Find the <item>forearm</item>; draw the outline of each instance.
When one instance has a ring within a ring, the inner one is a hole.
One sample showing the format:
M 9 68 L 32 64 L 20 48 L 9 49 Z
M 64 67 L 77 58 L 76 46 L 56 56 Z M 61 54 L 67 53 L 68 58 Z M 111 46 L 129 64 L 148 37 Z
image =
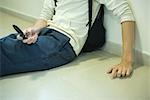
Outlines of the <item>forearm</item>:
M 121 24 L 122 28 L 122 60 L 121 58 L 122 62 L 128 63 L 132 63 L 133 61 L 133 52 L 134 40 L 135 22 L 133 21 L 127 21 L 125 22 L 124 22 Z

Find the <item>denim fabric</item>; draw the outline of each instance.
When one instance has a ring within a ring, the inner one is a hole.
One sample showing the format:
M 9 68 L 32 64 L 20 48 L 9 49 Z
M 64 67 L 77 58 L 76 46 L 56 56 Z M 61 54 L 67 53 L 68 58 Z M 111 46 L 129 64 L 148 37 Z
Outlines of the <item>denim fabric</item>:
M 46 28 L 43 28 L 41 32 L 36 43 L 30 45 L 22 43 L 22 41 L 16 39 L 16 35 L 14 34 L 12 34 L 8 36 L 1 39 L 0 40 L 0 65 L 1 69 L 0 76 L 2 76 L 19 73 L 23 72 L 27 72 L 44 70 L 54 68 L 64 64 L 68 63 L 73 60 L 76 56 L 75 52 L 74 52 L 72 47 L 69 42 L 70 39 L 66 36 L 59 32 L 58 31 Z

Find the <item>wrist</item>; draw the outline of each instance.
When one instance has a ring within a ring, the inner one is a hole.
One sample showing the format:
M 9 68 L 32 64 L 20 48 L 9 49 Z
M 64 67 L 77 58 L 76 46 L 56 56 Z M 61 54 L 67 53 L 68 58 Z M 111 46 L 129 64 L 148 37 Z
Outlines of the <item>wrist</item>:
M 122 59 L 122 62 L 131 63 L 133 62 L 133 54 L 132 49 L 126 50 L 127 49 L 123 49 L 121 61 Z
M 47 21 L 43 20 L 44 19 L 41 19 L 37 20 L 37 21 L 33 26 L 34 29 L 38 30 L 38 31 L 47 26 Z
M 133 62 L 132 56 L 130 55 L 125 55 L 127 56 L 122 56 L 121 61 L 121 62 L 129 64 L 132 64 Z

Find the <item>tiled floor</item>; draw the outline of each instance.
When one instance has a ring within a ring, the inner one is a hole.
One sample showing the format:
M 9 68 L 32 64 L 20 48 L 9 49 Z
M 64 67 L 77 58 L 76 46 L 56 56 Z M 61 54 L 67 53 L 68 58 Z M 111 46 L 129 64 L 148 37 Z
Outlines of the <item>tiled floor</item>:
M 135 69 L 131 77 L 124 79 L 117 79 L 111 80 L 107 74 L 105 73 L 108 68 L 112 65 L 117 63 L 120 61 L 119 57 L 105 52 L 99 51 L 94 52 L 80 55 L 76 60 L 69 64 L 50 70 L 49 70 L 38 72 L 27 73 L 9 76 L 1 78 L 0 83 L 0 96 L 1 96 L 0 100 L 150 100 L 150 67 L 148 66 L 135 66 L 134 65 Z M 9 32 L 13 31 L 11 24 L 15 23 L 23 28 L 27 26 L 31 25 L 31 23 L 24 21 L 12 16 L 0 12 L 1 17 L 0 20 L 3 18 L 2 23 L 0 23 L 0 31 L 1 37 L 5 35 Z

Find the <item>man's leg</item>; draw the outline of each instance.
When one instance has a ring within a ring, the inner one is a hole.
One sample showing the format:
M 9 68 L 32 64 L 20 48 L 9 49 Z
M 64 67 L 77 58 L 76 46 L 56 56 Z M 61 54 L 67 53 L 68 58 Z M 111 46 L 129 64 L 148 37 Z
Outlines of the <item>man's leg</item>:
M 69 43 L 69 38 L 60 33 L 56 31 L 48 29 L 50 30 L 44 35 L 39 36 L 37 42 L 33 44 L 30 45 L 22 43 L 22 41 L 18 41 L 18 40 L 11 36 L 6 37 L 2 39 L 0 39 L 0 45 L 1 53 L 0 52 L 1 59 L 0 57 L 1 63 L 1 71 L 0 75 L 4 76 L 5 75 L 23 72 L 35 71 L 48 69 L 60 66 L 61 65 L 65 64 L 73 60 L 76 56 L 70 44 Z

